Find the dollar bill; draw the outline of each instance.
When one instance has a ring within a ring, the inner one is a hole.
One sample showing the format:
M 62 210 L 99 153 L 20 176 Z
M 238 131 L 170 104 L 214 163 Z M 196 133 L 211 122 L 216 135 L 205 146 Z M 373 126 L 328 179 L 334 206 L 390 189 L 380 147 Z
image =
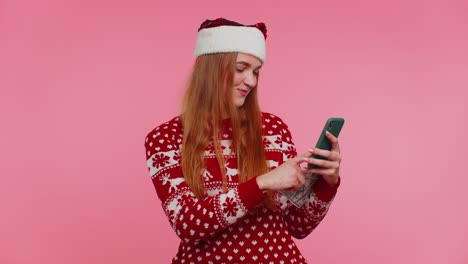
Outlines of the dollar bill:
M 307 174 L 306 177 L 306 181 L 302 187 L 297 190 L 293 191 L 281 191 L 281 193 L 287 197 L 296 207 L 301 208 L 308 200 L 312 191 L 312 189 L 313 185 L 317 182 L 320 176 L 315 174 L 311 175 L 312 174 Z

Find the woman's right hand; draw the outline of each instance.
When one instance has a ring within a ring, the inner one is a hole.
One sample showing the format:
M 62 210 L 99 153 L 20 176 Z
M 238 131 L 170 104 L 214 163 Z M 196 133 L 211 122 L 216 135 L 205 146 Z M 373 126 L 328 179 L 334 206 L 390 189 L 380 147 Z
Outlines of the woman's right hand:
M 284 190 L 296 190 L 300 188 L 305 182 L 305 176 L 304 169 L 302 169 L 300 165 L 307 161 L 303 159 L 308 157 L 313 153 L 307 152 L 303 154 L 287 161 L 275 169 L 268 172 L 257 177 L 257 184 L 261 190 L 273 190 L 277 191 Z

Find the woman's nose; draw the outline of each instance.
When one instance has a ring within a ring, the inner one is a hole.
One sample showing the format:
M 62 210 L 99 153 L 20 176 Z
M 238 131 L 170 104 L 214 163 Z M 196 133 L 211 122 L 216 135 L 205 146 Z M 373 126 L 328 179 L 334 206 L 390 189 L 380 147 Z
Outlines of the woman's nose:
M 249 73 L 244 80 L 244 83 L 252 88 L 255 87 L 256 83 L 256 77 L 253 73 Z

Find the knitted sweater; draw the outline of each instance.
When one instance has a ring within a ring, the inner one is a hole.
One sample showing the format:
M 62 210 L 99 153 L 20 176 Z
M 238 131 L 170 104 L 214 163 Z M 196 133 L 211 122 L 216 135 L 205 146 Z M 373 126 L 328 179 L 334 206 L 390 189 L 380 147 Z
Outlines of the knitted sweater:
M 330 187 L 321 179 L 314 185 L 308 201 L 300 208 L 295 207 L 281 192 L 275 192 L 273 196 L 276 204 L 280 209 L 275 212 L 264 207 L 262 203 L 266 197 L 254 178 L 242 183 L 238 183 L 237 159 L 230 151 L 232 140 L 232 130 L 227 119 L 223 121 L 221 144 L 227 170 L 227 192 L 222 191 L 222 179 L 212 143 L 205 149 L 206 168 L 203 177 L 208 196 L 203 199 L 197 199 L 185 181 L 180 166 L 182 138 L 182 125 L 178 116 L 152 130 L 147 136 L 145 142 L 147 164 L 151 178 L 169 223 L 181 240 L 178 252 L 171 263 L 307 263 L 291 237 L 300 239 L 309 235 L 325 216 L 339 186 Z M 263 134 L 266 157 L 271 169 L 298 155 L 287 126 L 278 116 L 263 112 Z

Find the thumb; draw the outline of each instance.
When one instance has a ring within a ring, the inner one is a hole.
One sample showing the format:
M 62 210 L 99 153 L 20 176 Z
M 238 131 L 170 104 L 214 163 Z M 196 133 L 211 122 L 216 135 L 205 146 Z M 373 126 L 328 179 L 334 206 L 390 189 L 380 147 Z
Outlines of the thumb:
M 311 157 L 309 156 L 313 153 L 309 152 L 307 152 L 305 153 L 300 155 L 292 159 L 291 158 L 291 162 L 298 164 L 300 164 L 304 162 L 307 162 L 303 159 L 309 157 Z

